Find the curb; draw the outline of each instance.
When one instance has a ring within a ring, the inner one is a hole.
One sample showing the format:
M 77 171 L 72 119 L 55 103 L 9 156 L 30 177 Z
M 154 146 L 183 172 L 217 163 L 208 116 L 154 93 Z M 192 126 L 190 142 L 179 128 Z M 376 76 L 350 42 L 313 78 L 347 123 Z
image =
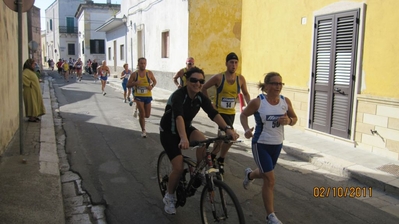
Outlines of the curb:
M 329 171 L 340 176 L 345 177 L 351 178 L 358 181 L 363 184 L 369 187 L 376 188 L 385 192 L 393 195 L 399 197 L 399 183 L 394 175 L 388 174 L 384 172 L 362 166 L 355 163 L 351 162 L 332 156 L 324 154 L 312 149 L 303 147 L 293 143 L 284 143 L 283 149 L 286 153 L 297 158 L 310 163 L 318 167 Z
M 61 179 L 60 174 L 59 165 L 59 161 L 56 143 L 54 126 L 52 104 L 51 106 L 50 86 L 47 73 L 45 73 L 46 79 L 44 79 L 43 100 L 44 105 L 46 109 L 46 113 L 42 117 L 40 131 L 40 150 L 39 159 L 40 167 L 39 171 L 42 173 L 56 176 L 58 186 L 60 190 L 59 193 L 61 201 L 57 202 L 64 212 L 62 215 L 64 217 L 61 219 L 65 220 L 65 211 L 62 195 Z

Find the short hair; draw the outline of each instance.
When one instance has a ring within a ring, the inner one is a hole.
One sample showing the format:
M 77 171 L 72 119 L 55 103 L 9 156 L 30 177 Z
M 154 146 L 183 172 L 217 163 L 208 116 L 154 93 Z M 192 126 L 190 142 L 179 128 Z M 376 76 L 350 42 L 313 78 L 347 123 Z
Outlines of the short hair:
M 197 67 L 194 67 L 185 72 L 184 76 L 187 78 L 191 78 L 189 77 L 194 73 L 201 73 L 204 77 L 205 79 L 204 71 L 201 69 Z
M 143 60 L 148 60 L 144 57 L 140 57 L 139 59 L 138 57 L 138 62 L 139 64 L 140 60 L 145 59 Z
M 125 63 L 123 66 L 123 68 L 129 64 Z

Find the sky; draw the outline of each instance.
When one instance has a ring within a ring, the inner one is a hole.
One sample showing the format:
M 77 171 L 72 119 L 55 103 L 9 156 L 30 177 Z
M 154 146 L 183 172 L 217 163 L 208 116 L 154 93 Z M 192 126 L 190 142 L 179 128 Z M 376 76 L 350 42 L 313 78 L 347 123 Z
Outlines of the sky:
M 55 2 L 55 0 L 35 0 L 34 5 L 42 10 L 40 11 L 41 19 L 41 30 L 45 30 L 46 26 L 45 17 L 45 9 L 47 9 L 51 4 Z M 106 0 L 93 0 L 94 3 L 105 3 L 108 1 Z M 114 4 L 120 4 L 121 2 L 121 0 L 111 0 L 111 3 Z

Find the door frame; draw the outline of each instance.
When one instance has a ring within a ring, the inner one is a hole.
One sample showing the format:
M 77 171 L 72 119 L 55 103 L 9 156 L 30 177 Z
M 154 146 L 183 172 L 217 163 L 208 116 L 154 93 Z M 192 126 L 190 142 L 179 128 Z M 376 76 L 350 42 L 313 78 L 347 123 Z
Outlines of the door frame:
M 364 43 L 365 23 L 366 12 L 367 6 L 365 3 L 349 2 L 336 2 L 313 12 L 313 25 L 316 17 L 334 13 L 338 13 L 346 11 L 354 10 L 359 9 L 359 22 L 357 42 L 358 45 L 356 54 L 357 54 L 355 65 L 355 77 L 353 93 L 353 102 L 351 110 L 352 111 L 350 128 L 352 129 L 351 134 L 348 139 L 344 139 L 340 137 L 331 135 L 324 132 L 320 132 L 316 130 L 310 128 L 310 123 L 308 122 L 307 126 L 307 130 L 314 132 L 320 133 L 324 135 L 328 135 L 329 137 L 353 141 L 355 140 L 357 109 L 357 97 L 360 93 L 362 80 L 363 79 L 362 72 L 363 50 Z M 312 41 L 310 53 L 310 63 L 309 80 L 313 80 L 312 79 L 312 71 L 314 51 L 313 47 L 314 45 L 314 41 L 315 29 L 312 29 Z M 309 81 L 309 102 L 308 107 L 307 120 L 310 121 L 311 117 L 311 107 L 312 105 L 311 100 L 312 86 L 311 81 Z

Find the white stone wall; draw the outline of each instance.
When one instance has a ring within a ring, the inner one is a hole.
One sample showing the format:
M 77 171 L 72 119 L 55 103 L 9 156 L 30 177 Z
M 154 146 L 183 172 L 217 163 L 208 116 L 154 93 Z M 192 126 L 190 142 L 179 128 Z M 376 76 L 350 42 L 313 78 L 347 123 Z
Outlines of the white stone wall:
M 185 67 L 185 61 L 188 56 L 188 1 L 174 0 L 130 0 L 122 0 L 121 5 L 121 13 L 117 16 L 121 18 L 125 15 L 128 17 L 128 33 L 127 37 L 128 47 L 128 62 L 133 61 L 135 67 L 137 64 L 137 32 L 140 28 L 144 34 L 144 55 L 147 59 L 147 68 L 156 71 L 171 72 L 176 73 L 180 68 Z M 169 31 L 170 45 L 170 53 L 169 58 L 161 58 L 162 34 L 165 31 Z M 132 50 L 131 41 L 134 48 Z

